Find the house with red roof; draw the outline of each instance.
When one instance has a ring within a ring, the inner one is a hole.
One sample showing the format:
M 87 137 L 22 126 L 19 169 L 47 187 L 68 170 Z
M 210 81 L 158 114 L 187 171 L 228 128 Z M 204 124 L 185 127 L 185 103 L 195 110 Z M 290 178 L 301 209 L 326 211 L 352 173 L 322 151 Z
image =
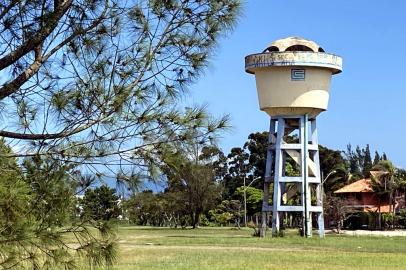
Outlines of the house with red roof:
M 394 205 L 391 204 L 389 194 L 380 194 L 374 191 L 373 186 L 372 180 L 369 178 L 365 179 L 361 179 L 357 181 L 347 185 L 336 191 L 334 193 L 344 199 L 346 207 L 350 208 L 352 214 L 357 212 L 360 213 L 393 213 L 397 214 L 401 209 L 405 208 L 405 198 L 404 194 L 395 193 Z M 365 219 L 362 221 L 358 220 L 356 223 L 362 227 L 367 227 Z M 376 177 L 375 172 L 371 172 L 372 175 Z
M 347 207 L 352 208 L 359 211 L 366 212 L 377 212 L 380 210 L 381 213 L 387 213 L 392 211 L 389 200 L 389 196 L 381 195 L 376 194 L 373 190 L 371 182 L 371 179 L 361 179 L 342 188 L 334 192 L 335 194 L 340 196 L 345 199 Z

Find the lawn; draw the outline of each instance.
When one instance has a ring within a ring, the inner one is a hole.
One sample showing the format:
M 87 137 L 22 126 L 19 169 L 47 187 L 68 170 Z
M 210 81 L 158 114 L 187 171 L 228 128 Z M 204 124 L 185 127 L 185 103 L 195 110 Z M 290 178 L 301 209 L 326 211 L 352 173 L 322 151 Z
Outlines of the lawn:
M 221 269 L 226 270 L 253 269 L 257 270 L 266 269 L 366 269 L 406 269 L 406 238 L 398 237 L 357 237 L 329 235 L 324 239 L 320 239 L 316 236 L 310 239 L 305 239 L 298 236 L 293 232 L 282 238 L 271 238 L 259 239 L 251 236 L 252 231 L 248 229 L 237 230 L 230 228 L 169 229 L 165 228 L 137 227 L 120 227 L 118 232 L 120 252 L 117 264 L 114 268 L 118 270 L 137 269 L 143 270 L 156 269 L 172 270 Z

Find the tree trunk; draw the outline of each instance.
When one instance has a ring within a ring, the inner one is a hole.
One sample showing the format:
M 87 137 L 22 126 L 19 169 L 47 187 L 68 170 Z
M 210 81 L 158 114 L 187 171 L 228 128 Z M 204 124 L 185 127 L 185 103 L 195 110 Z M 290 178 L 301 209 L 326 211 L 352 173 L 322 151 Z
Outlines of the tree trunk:
M 341 232 L 341 224 L 342 220 L 340 218 L 339 221 L 337 223 L 337 233 L 340 234 Z
M 240 225 L 240 221 L 239 218 L 236 218 L 235 221 L 236 224 L 238 229 L 241 229 Z
M 262 212 L 262 217 L 261 221 L 260 234 L 259 236 L 262 238 L 264 238 L 266 236 L 267 222 L 267 212 L 263 211 Z M 258 223 L 258 216 L 256 216 L 257 218 L 257 225 Z
M 193 214 L 192 212 L 192 225 L 193 229 L 194 229 L 198 228 L 200 219 L 201 210 L 195 210 L 197 211 Z

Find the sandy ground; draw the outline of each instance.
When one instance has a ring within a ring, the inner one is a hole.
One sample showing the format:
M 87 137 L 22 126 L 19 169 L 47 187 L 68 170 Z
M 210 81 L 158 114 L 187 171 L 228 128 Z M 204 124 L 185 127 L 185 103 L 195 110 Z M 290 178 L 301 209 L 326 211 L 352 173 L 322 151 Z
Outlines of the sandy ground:
M 342 229 L 341 234 L 356 236 L 368 235 L 371 236 L 386 236 L 390 237 L 399 236 L 406 236 L 406 230 L 402 230 L 384 231 L 378 231 L 360 230 L 343 230 Z

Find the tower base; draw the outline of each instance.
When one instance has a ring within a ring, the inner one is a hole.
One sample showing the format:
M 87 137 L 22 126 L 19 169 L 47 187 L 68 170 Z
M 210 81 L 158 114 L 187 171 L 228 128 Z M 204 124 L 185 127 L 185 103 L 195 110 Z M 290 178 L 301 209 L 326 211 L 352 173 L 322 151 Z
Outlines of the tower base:
M 300 225 L 304 236 L 308 237 L 312 237 L 312 216 L 317 219 L 319 234 L 320 237 L 324 237 L 324 223 L 322 197 L 322 184 L 320 176 L 319 152 L 318 145 L 316 123 L 316 118 L 309 119 L 307 115 L 299 115 L 297 116 L 283 116 L 271 118 L 270 125 L 265 177 L 263 202 L 262 211 L 262 222 L 260 230 L 260 236 L 264 237 L 266 233 L 268 216 L 272 211 L 272 235 L 275 236 L 279 235 L 281 228 L 281 221 L 290 222 L 293 220 L 301 220 Z M 269 203 L 270 193 L 270 186 L 273 182 L 273 186 L 272 207 Z

